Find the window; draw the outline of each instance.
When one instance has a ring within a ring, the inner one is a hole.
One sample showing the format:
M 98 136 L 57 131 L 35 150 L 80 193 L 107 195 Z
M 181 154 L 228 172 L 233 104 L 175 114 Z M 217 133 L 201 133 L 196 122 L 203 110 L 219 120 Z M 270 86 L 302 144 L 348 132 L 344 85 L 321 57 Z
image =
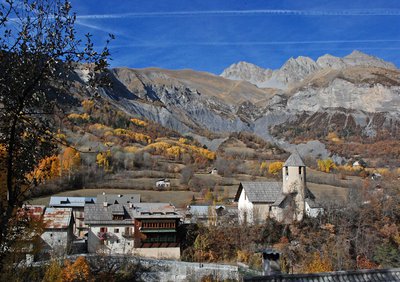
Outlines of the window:
M 285 170 L 285 175 L 288 176 L 288 167 L 286 165 Z
M 107 228 L 105 227 L 101 227 L 100 230 L 100 232 L 104 232 L 102 233 L 107 232 Z
M 301 175 L 301 167 L 299 167 L 299 175 Z
M 117 228 L 115 228 L 114 231 L 114 233 L 119 233 L 119 229 Z
M 121 240 L 117 239 L 116 243 L 120 243 L 120 241 Z
M 52 234 L 51 232 L 50 237 L 53 237 L 53 233 Z

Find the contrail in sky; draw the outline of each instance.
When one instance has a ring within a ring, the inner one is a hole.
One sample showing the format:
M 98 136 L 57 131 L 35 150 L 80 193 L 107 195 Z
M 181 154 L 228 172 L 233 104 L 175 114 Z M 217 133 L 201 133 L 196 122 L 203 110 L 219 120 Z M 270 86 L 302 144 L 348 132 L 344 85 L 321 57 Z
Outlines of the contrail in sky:
M 120 47 L 154 47 L 177 46 L 239 46 L 274 45 L 292 45 L 305 44 L 303 45 L 312 44 L 328 44 L 351 43 L 381 43 L 390 42 L 394 43 L 396 42 L 400 42 L 400 39 L 374 39 L 370 40 L 326 40 L 304 41 L 252 41 L 236 42 L 232 41 L 220 42 L 211 42 L 213 41 L 205 42 L 160 42 L 138 43 L 134 43 L 118 45 L 113 45 L 111 46 L 117 48 Z
M 400 16 L 400 9 L 344 9 L 339 10 L 335 9 L 329 10 L 306 10 L 262 9 L 258 9 L 254 10 L 216 10 L 194 11 L 181 11 L 159 12 L 136 12 L 130 13 L 108 14 L 78 15 L 77 19 L 111 19 L 128 18 L 151 17 L 164 17 L 187 16 L 216 15 L 236 16 L 247 15 L 272 15 L 295 16 Z

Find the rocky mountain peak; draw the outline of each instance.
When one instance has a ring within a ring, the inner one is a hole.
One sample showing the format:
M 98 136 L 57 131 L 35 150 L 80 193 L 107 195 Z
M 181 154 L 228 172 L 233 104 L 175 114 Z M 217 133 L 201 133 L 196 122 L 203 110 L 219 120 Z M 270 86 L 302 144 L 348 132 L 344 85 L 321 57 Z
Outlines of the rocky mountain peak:
M 236 63 L 225 69 L 221 75 L 226 78 L 234 80 L 245 80 L 261 88 L 275 88 L 284 90 L 297 83 L 302 81 L 307 77 L 316 73 L 322 69 L 331 69 L 340 70 L 355 66 L 370 67 L 377 67 L 395 70 L 397 69 L 395 65 L 378 58 L 364 53 L 354 49 L 352 53 L 342 58 L 327 54 L 320 57 L 315 61 L 309 57 L 301 56 L 294 58 L 293 57 L 287 60 L 280 69 L 273 71 L 269 69 L 264 69 L 251 63 L 243 62 Z
M 393 69 L 396 69 L 396 66 L 393 64 L 385 61 L 381 59 L 364 53 L 357 50 L 354 50 L 352 53 L 344 57 L 343 59 L 347 65 L 352 66 L 358 66 L 377 67 Z
M 240 61 L 239 63 L 233 64 L 226 69 L 221 73 L 221 76 L 233 80 L 242 80 L 247 81 L 259 87 L 263 87 L 262 84 L 265 79 L 271 76 L 273 70 L 262 68 L 251 63 Z

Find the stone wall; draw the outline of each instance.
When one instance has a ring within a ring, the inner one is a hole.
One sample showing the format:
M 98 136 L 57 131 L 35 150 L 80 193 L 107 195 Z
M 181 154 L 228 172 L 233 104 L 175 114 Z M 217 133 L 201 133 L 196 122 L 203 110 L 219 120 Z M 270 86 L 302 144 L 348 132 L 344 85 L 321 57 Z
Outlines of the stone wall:
M 212 276 L 214 281 L 215 280 L 221 281 L 228 280 L 238 281 L 240 279 L 238 267 L 233 265 L 216 264 L 206 263 L 193 263 L 174 260 L 168 260 L 154 259 L 131 256 L 113 255 L 115 256 L 107 256 L 111 263 L 118 265 L 125 264 L 127 261 L 135 264 L 139 263 L 148 270 L 142 272 L 141 279 L 144 281 L 172 281 L 176 282 L 191 281 L 201 281 L 202 278 L 208 276 Z M 96 254 L 88 254 L 84 256 L 89 260 L 96 259 Z M 69 257 L 73 262 L 79 255 L 69 256 Z

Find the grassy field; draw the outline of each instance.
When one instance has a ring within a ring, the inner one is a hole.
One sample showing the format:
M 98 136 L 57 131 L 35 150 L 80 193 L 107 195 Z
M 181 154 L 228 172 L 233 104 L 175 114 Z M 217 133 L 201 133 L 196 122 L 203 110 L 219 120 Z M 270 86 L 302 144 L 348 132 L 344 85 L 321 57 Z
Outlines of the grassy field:
M 201 192 L 183 191 L 165 191 L 149 190 L 122 188 L 106 187 L 101 188 L 94 188 L 66 191 L 55 194 L 54 196 L 72 196 L 76 197 L 95 196 L 104 192 L 108 194 L 122 194 L 135 193 L 140 194 L 143 202 L 170 202 L 177 207 L 182 208 L 189 204 L 194 194 L 196 199 L 201 199 L 202 197 Z M 201 180 L 208 181 L 212 178 L 217 184 L 216 189 L 220 192 L 220 196 L 225 190 L 232 199 L 236 194 L 240 181 L 282 181 L 280 180 L 268 179 L 264 177 L 251 177 L 247 175 L 236 175 L 233 177 L 222 177 L 217 175 L 203 174 L 196 174 Z M 309 188 L 316 197 L 316 199 L 325 201 L 329 200 L 337 202 L 342 202 L 346 201 L 349 188 L 338 187 L 329 185 L 312 183 L 308 182 L 307 184 Z M 50 196 L 31 199 L 28 203 L 40 205 L 48 205 Z M 126 179 L 124 180 L 131 185 L 126 187 L 135 187 L 138 183 L 138 181 L 148 183 L 152 182 L 155 179 Z M 177 178 L 173 181 L 178 183 Z
M 108 189 L 104 188 L 102 189 L 84 189 L 68 191 L 63 192 L 55 194 L 54 196 L 63 196 L 80 197 L 84 197 L 95 196 L 104 192 L 108 194 L 125 194 L 132 193 L 141 194 L 141 202 L 162 202 L 173 203 L 177 207 L 184 207 L 189 204 L 194 194 L 196 198 L 200 198 L 200 194 L 195 192 L 187 191 L 151 191 L 145 190 L 123 189 Z M 50 196 L 46 196 L 33 199 L 27 202 L 30 204 L 41 205 L 48 205 Z

